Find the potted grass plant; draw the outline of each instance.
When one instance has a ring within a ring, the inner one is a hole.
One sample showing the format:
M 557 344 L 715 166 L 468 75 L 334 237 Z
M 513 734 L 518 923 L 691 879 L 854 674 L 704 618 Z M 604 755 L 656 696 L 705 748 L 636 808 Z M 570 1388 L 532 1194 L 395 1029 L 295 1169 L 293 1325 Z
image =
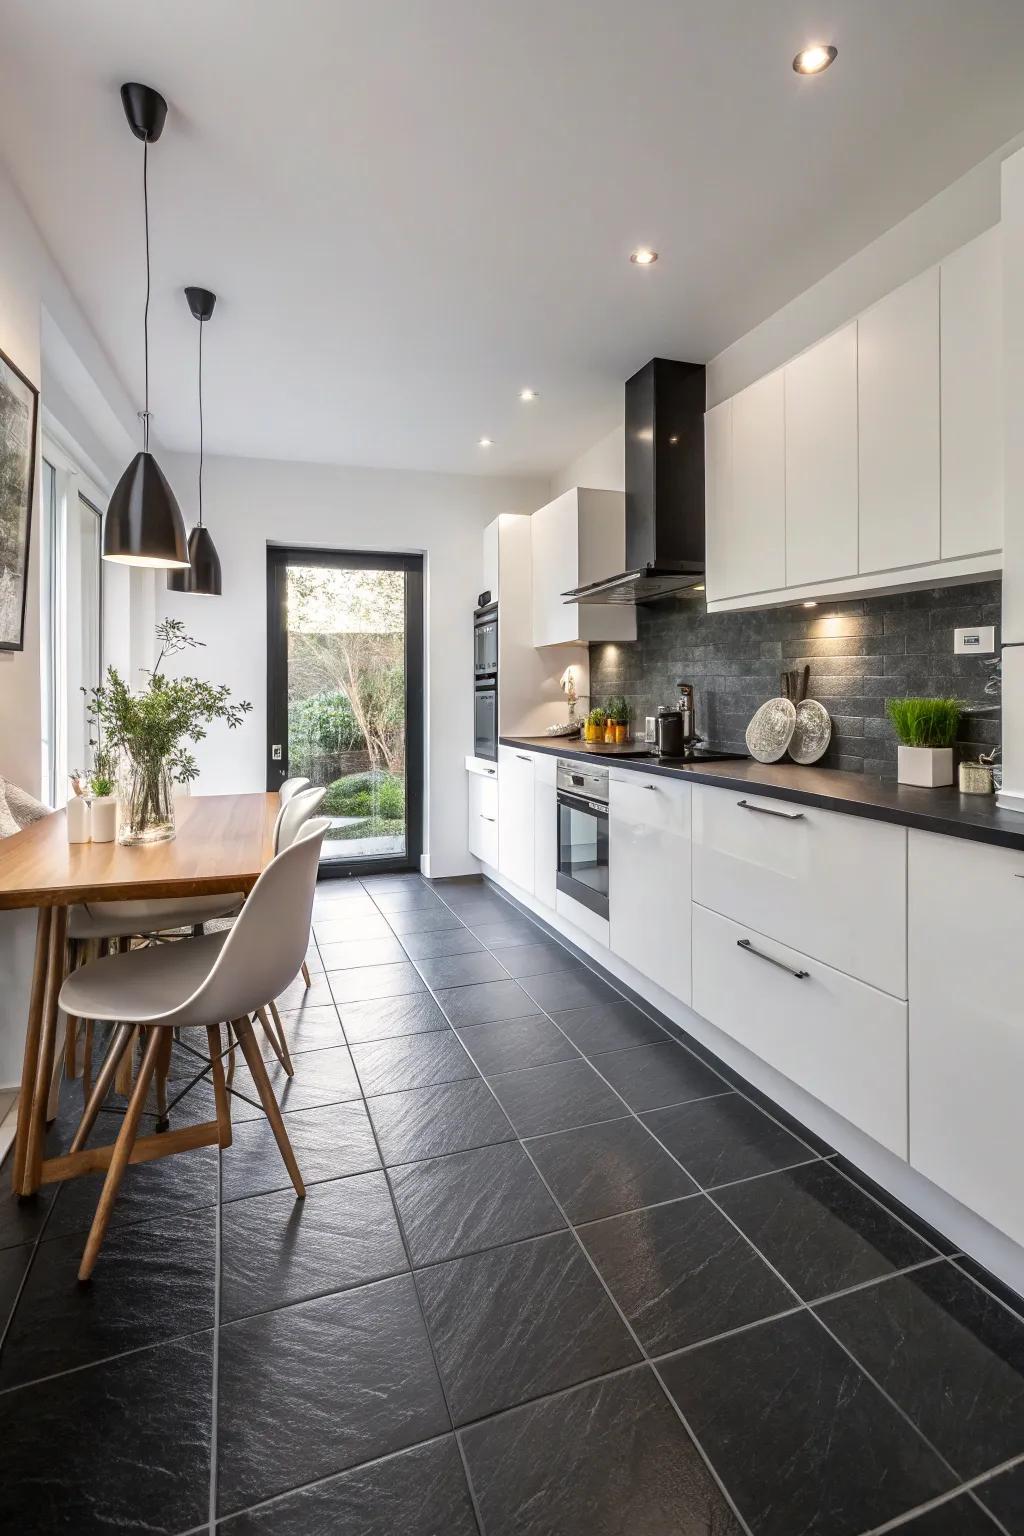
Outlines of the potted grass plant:
M 900 783 L 928 787 L 951 785 L 954 781 L 954 747 L 960 722 L 962 706 L 955 698 L 889 698 L 885 708 L 898 737 L 898 779 Z
M 603 741 L 607 717 L 605 709 L 598 707 L 593 707 L 587 716 L 584 727 L 584 737 L 587 742 L 594 743 Z
M 167 619 L 155 627 L 160 650 L 145 687 L 133 693 L 114 667 L 108 667 L 105 682 L 88 692 L 88 711 L 94 748 L 102 741 L 119 763 L 119 794 L 118 843 L 145 844 L 168 840 L 176 835 L 171 781 L 186 785 L 198 775 L 198 764 L 186 745 L 204 739 L 207 725 L 220 719 L 235 729 L 253 706 L 248 701 L 230 702 L 230 689 L 190 676 L 169 677 L 161 669 L 166 658 L 205 644 L 189 635 L 180 620 Z
M 89 779 L 91 840 L 95 842 L 112 842 L 116 836 L 117 822 L 116 761 L 114 753 L 107 747 L 97 746 L 94 751 L 93 767 Z

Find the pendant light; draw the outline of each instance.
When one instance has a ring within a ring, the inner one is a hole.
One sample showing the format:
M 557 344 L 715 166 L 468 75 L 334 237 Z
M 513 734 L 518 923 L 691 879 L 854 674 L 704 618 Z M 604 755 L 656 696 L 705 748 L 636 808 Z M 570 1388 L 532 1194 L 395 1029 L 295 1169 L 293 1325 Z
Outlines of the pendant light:
M 222 589 L 220 560 L 210 533 L 203 523 L 202 477 L 203 473 L 203 426 L 202 359 L 203 326 L 212 316 L 216 301 L 215 293 L 200 287 L 187 287 L 184 291 L 192 315 L 199 323 L 198 375 L 199 428 L 198 521 L 188 536 L 189 569 L 168 571 L 167 589 L 177 592 L 220 596 Z
M 103 558 L 123 564 L 146 567 L 183 568 L 190 564 L 183 518 L 170 485 L 149 449 L 149 364 L 148 321 L 150 294 L 150 269 L 148 195 L 148 146 L 160 139 L 168 108 L 165 99 L 152 88 L 138 83 L 128 83 L 121 86 L 121 100 L 131 131 L 144 143 L 143 180 L 146 259 L 146 296 L 144 314 L 145 407 L 140 415 L 143 425 L 143 448 L 124 471 L 111 496 L 103 526 Z

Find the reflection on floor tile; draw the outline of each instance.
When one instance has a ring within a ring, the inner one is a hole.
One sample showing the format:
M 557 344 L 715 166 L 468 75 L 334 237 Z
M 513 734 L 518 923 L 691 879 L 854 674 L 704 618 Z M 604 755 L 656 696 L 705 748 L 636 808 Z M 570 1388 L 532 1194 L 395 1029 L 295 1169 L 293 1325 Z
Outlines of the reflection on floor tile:
M 643 1122 L 702 1187 L 707 1188 L 769 1172 L 813 1158 L 815 1154 L 748 1101 L 734 1093 L 643 1114 Z
M 641 1124 L 631 1117 L 530 1140 L 528 1151 L 571 1221 L 577 1224 L 694 1194 L 697 1186 Z
M 477 1536 L 477 1527 L 455 1438 L 449 1435 L 379 1461 L 371 1462 L 218 1524 L 218 1536 L 309 1536 L 332 1533 L 342 1536 L 455 1536 Z
M 520 1137 L 530 1137 L 620 1117 L 628 1113 L 627 1107 L 585 1060 L 579 1059 L 495 1076 L 489 1081 Z
M 422 1033 L 352 1046 L 352 1054 L 364 1095 L 370 1096 L 477 1077 L 478 1072 L 453 1031 Z
M 369 1107 L 386 1165 L 408 1162 L 513 1139 L 512 1127 L 485 1083 L 478 1080 L 459 1082 L 381 1096 L 370 1100 Z
M 561 1061 L 577 1059 L 579 1054 L 569 1040 L 545 1014 L 535 1014 L 519 1018 L 465 1027 L 458 1030 L 459 1037 L 481 1072 L 488 1076 L 515 1070 L 521 1070 Z
M 514 1410 L 463 1431 L 462 1439 L 488 1536 L 623 1536 L 627 1533 L 650 1533 L 654 1536 L 740 1536 L 741 1527 L 648 1367 L 639 1367 Z
M 639 1353 L 571 1234 L 557 1233 L 451 1261 L 417 1272 L 417 1285 L 455 1424 L 459 1425 L 634 1362 Z
M 797 1531 L 829 1536 L 857 1536 L 953 1488 L 956 1479 L 810 1313 L 801 1312 L 701 1346 L 663 1362 L 660 1370 L 673 1397 L 756 1536 L 791 1536 Z

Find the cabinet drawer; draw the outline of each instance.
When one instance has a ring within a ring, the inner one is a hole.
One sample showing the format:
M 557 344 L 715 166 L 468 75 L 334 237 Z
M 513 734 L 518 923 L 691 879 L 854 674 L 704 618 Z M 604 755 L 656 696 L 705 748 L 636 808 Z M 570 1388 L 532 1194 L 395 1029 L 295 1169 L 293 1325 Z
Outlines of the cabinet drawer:
M 906 998 L 906 832 L 904 828 L 759 795 L 695 785 L 693 793 L 693 900 L 899 998 Z
M 1024 1191 L 1020 1174 L 1024 1158 L 1024 1117 L 1020 1106 L 1024 1075 L 1024 960 L 1020 940 L 1024 929 L 1024 854 L 915 830 L 910 833 L 909 864 L 910 1104 L 910 1160 L 913 1167 L 1016 1241 L 1024 1244 Z
M 609 788 L 610 944 L 614 953 L 683 1002 L 690 1000 L 690 821 L 691 785 L 633 771 L 612 771 Z
M 476 857 L 493 867 L 497 866 L 498 852 L 498 787 L 496 779 L 486 778 L 472 771 L 468 776 L 468 850 Z
M 907 1157 L 907 1005 L 785 946 L 696 905 L 693 909 L 693 1007 L 706 1019 L 900 1157 Z

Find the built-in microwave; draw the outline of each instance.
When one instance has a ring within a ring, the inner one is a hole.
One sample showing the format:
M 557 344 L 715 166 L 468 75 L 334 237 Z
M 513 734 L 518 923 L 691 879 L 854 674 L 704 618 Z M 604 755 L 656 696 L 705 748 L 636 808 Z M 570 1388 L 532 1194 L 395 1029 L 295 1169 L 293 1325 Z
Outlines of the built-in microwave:
M 476 682 L 474 693 L 474 755 L 492 761 L 497 761 L 498 731 L 497 689 L 496 678 Z
M 558 759 L 556 773 L 557 801 L 557 859 L 556 888 L 577 901 L 599 916 L 607 919 L 609 914 L 608 769 L 591 769 L 578 762 Z
M 498 617 L 496 605 L 491 604 L 485 609 L 477 610 L 474 616 L 474 673 L 477 680 L 496 676 L 498 668 Z

